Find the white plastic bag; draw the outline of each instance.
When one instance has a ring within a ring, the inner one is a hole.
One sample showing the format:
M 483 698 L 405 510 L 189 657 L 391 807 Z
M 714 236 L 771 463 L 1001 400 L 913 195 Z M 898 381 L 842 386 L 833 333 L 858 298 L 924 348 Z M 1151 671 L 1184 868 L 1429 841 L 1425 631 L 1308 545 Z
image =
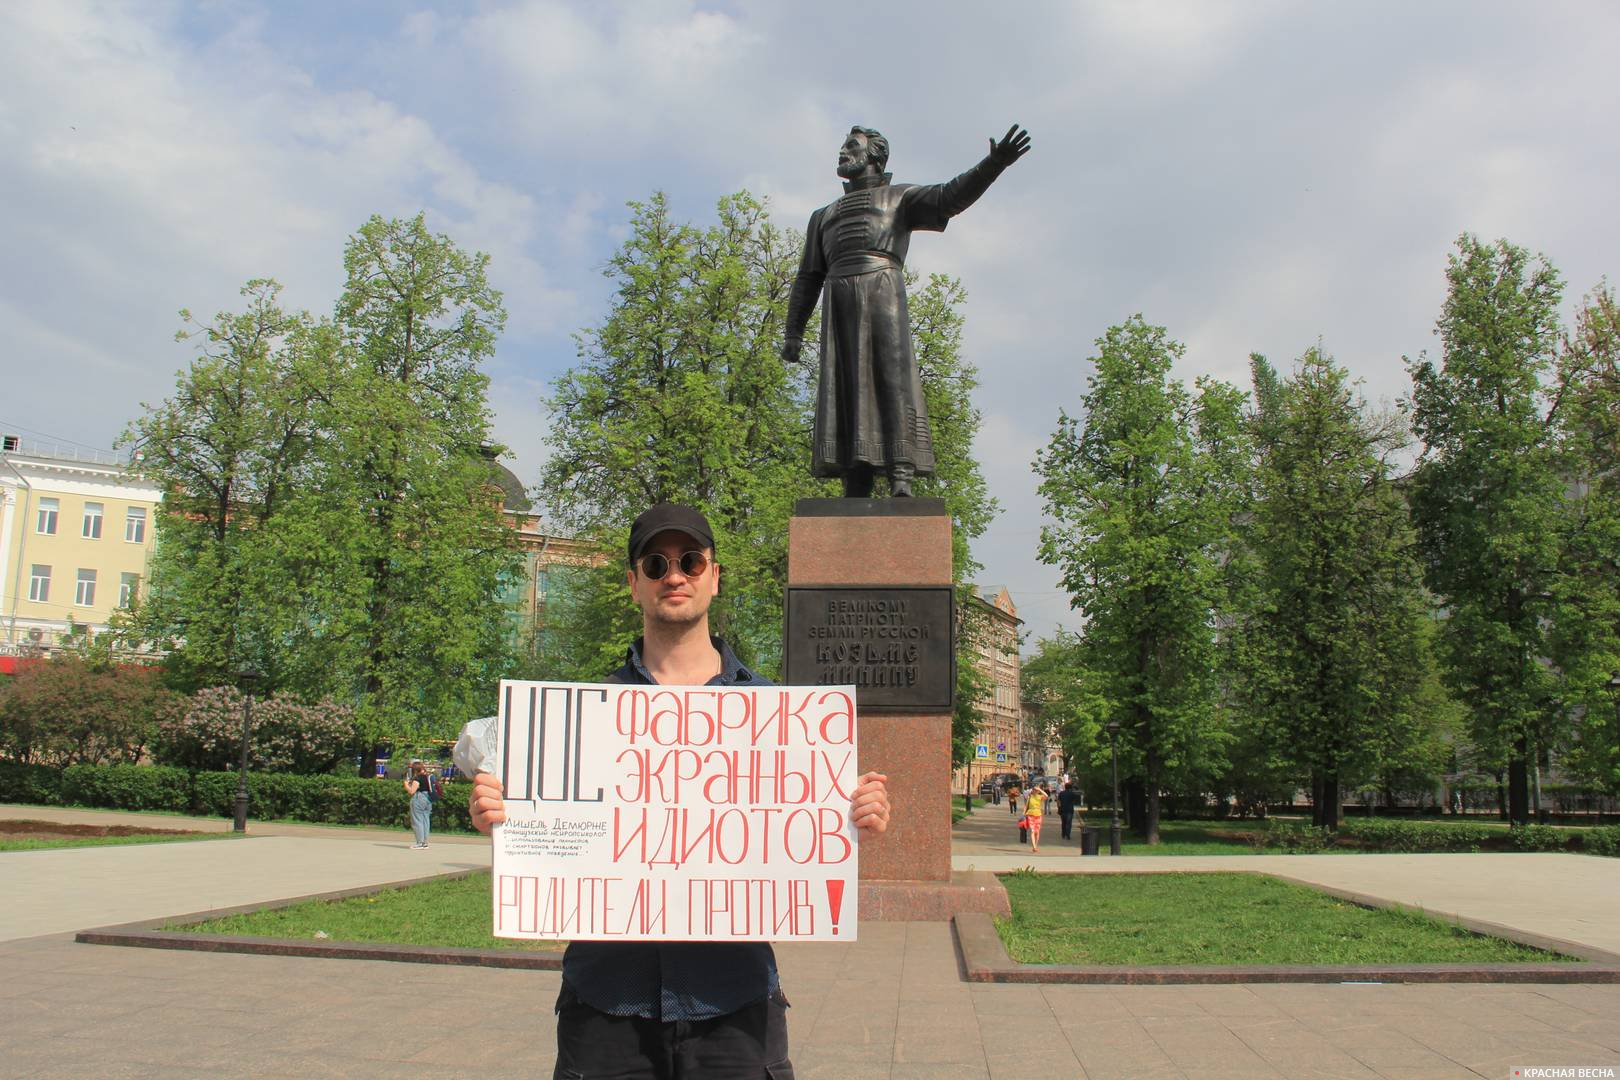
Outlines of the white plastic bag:
M 470 780 L 478 773 L 497 774 L 498 717 L 492 716 L 474 720 L 464 726 L 453 749 L 452 759 L 457 769 Z

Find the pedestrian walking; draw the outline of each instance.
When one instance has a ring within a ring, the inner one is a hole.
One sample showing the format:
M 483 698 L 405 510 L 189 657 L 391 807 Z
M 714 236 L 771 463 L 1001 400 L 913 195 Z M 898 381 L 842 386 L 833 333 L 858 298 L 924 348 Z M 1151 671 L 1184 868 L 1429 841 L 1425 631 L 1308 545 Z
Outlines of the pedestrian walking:
M 1060 817 L 1061 833 L 1061 838 L 1065 840 L 1071 840 L 1072 826 L 1079 799 L 1072 782 L 1064 783 L 1063 789 L 1057 797 L 1058 811 Z
M 1041 786 L 1037 785 L 1032 787 L 1026 801 L 1026 813 L 1024 819 L 1027 825 L 1032 853 L 1038 853 L 1042 818 L 1046 808 L 1047 793 Z

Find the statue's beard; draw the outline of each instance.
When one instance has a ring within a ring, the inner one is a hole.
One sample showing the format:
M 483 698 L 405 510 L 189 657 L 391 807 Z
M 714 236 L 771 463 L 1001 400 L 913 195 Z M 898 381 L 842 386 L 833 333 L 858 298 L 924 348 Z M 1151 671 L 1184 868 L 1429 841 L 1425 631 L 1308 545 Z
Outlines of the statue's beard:
M 850 179 L 860 175 L 864 172 L 869 160 L 868 156 L 864 155 L 845 162 L 840 160 L 836 174 L 845 179 Z

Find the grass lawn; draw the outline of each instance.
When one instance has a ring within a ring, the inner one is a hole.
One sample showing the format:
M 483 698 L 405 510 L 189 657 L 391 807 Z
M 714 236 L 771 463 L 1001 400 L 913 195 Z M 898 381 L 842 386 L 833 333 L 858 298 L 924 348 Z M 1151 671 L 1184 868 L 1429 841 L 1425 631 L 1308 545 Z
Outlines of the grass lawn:
M 496 938 L 491 933 L 491 882 L 487 871 L 461 878 L 440 880 L 338 901 L 310 901 L 280 909 L 217 919 L 192 925 L 168 924 L 166 930 L 309 940 L 321 931 L 334 941 L 553 951 L 560 949 L 567 943 Z
M 211 840 L 228 840 L 238 838 L 232 833 L 204 833 L 185 835 L 147 835 L 59 838 L 0 837 L 0 852 L 28 851 L 99 846 L 184 842 Z
M 1368 910 L 1308 888 L 1257 875 L 1210 873 L 1044 875 L 1022 871 L 1003 877 L 1013 907 L 1012 917 L 996 921 L 1011 958 L 1021 963 L 1091 965 L 1377 964 L 1484 963 L 1575 961 L 1499 939 L 1479 936 L 1412 910 Z

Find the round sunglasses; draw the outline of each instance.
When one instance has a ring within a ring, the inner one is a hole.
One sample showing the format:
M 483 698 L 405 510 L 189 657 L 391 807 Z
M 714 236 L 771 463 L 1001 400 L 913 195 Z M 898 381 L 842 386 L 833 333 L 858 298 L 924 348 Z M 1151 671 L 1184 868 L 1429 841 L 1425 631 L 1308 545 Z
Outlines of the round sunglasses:
M 651 553 L 641 557 L 637 562 L 642 575 L 649 580 L 656 581 L 666 577 L 673 563 L 664 555 L 659 553 Z M 690 550 L 680 554 L 677 565 L 682 575 L 688 578 L 701 577 L 707 570 L 710 564 L 708 556 L 700 551 Z

